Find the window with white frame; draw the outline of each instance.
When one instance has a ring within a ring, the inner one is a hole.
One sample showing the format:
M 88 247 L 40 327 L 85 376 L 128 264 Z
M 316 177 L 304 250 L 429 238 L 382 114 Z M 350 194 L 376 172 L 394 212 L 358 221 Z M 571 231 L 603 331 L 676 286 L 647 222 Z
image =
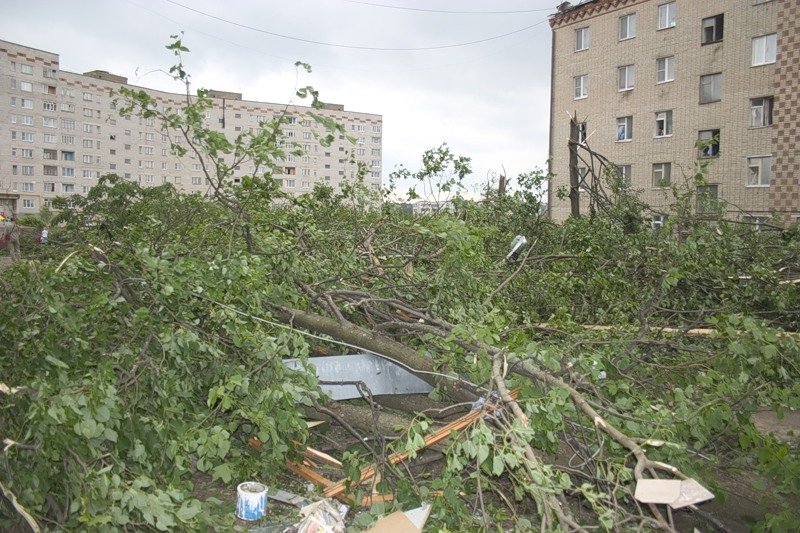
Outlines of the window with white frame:
M 574 88 L 573 97 L 575 99 L 580 99 L 588 97 L 588 74 L 583 75 L 575 76 L 573 79 L 573 84 Z
M 700 103 L 709 103 L 719 101 L 722 99 L 722 73 L 716 73 L 714 74 L 704 75 L 700 77 Z
M 575 30 L 575 51 L 581 51 L 585 50 L 589 48 L 589 42 L 590 32 L 589 27 L 583 27 Z
M 23 63 L 19 65 L 19 71 L 24 74 L 33 74 L 33 66 L 31 65 Z
M 657 59 L 657 83 L 664 83 L 674 81 L 675 71 L 675 56 L 668 56 Z
M 22 185 L 22 191 L 25 192 L 32 192 L 34 191 L 35 183 L 33 182 L 23 182 Z
M 625 165 L 616 165 L 616 176 L 619 181 L 619 186 L 623 188 L 627 188 L 631 187 L 632 182 L 631 171 L 631 167 L 630 163 Z
M 21 132 L 21 140 L 27 142 L 33 142 L 34 140 L 34 134 L 31 132 Z
M 32 199 L 23 199 L 22 202 L 22 207 L 25 209 L 35 209 L 36 207 L 36 201 Z
M 676 23 L 676 2 L 672 1 L 658 6 L 658 30 L 675 27 Z
M 20 99 L 20 104 L 23 109 L 33 109 L 34 107 L 33 100 L 24 98 Z
M 21 157 L 26 158 L 33 158 L 33 154 L 34 152 L 32 148 L 26 149 L 24 148 L 20 150 L 21 154 Z
M 710 44 L 722 41 L 723 40 L 724 26 L 724 14 L 720 14 L 714 16 L 702 19 L 701 44 Z
M 63 167 L 61 169 L 61 176 L 64 177 L 74 177 L 75 175 L 75 168 Z
M 772 96 L 751 98 L 750 101 L 750 127 L 759 127 L 768 126 L 773 124 L 773 107 L 774 101 Z
M 28 82 L 20 81 L 18 85 L 20 90 L 26 92 L 32 92 L 33 88 L 32 82 Z
M 58 126 L 58 122 L 57 118 L 53 117 L 42 117 L 43 125 L 44 127 L 51 128 L 55 128 Z
M 671 182 L 671 162 L 664 162 L 662 163 L 657 163 L 653 164 L 652 176 L 653 180 L 653 188 L 661 188 L 668 187 Z
M 92 93 L 88 92 L 83 92 L 83 100 L 86 101 L 92 101 L 93 97 Z
M 616 141 L 629 141 L 633 139 L 633 116 L 626 116 L 624 117 L 617 117 L 617 128 Z
M 62 183 L 62 192 L 67 193 L 74 193 L 75 191 L 75 185 L 71 183 Z
M 619 27 L 618 38 L 620 41 L 632 38 L 636 36 L 636 14 L 634 13 L 624 15 L 619 18 Z
M 719 155 L 720 145 L 720 129 L 710 129 L 708 130 L 700 130 L 698 137 L 698 156 L 701 158 L 715 157 Z
M 618 68 L 618 90 L 620 91 L 633 90 L 635 83 L 635 65 L 626 65 Z
M 666 224 L 668 216 L 664 214 L 654 214 L 650 220 L 651 229 L 656 230 L 660 230 Z
M 21 174 L 23 175 L 30 176 L 34 175 L 34 167 L 31 165 L 22 165 L 21 170 Z
M 673 135 L 673 110 L 668 110 L 666 111 L 660 111 L 655 113 L 655 130 L 654 137 L 665 137 Z
M 756 66 L 774 63 L 776 62 L 777 48 L 777 33 L 773 33 L 762 36 L 756 37 L 752 39 L 752 66 Z
M 586 178 L 588 174 L 588 168 L 583 166 L 577 167 L 578 175 L 578 186 L 580 192 L 588 192 L 590 183 L 588 185 Z
M 43 110 L 46 111 L 56 111 L 58 105 L 54 102 L 48 101 L 44 101 L 43 104 Z
M 201 185 L 202 181 L 202 178 L 200 177 L 196 177 L 196 176 L 191 178 L 191 184 L 194 185 Z
M 578 122 L 577 125 L 577 142 L 584 145 L 587 139 L 588 131 L 586 122 Z
M 57 185 L 53 182 L 44 182 L 43 185 L 43 191 L 46 193 L 55 193 L 56 189 L 55 186 Z
M 758 156 L 756 157 L 748 157 L 748 175 L 746 185 L 752 187 L 769 186 L 771 182 L 771 168 L 772 156 Z

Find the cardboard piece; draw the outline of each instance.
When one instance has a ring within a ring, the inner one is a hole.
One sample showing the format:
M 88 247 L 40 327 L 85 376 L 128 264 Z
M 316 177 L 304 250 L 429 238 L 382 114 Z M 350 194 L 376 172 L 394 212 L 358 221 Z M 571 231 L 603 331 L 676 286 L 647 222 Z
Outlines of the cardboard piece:
M 681 489 L 679 498 L 669 505 L 674 509 L 678 509 L 713 499 L 714 495 L 694 479 L 681 480 Z
M 714 495 L 694 479 L 676 480 L 648 479 L 640 479 L 637 483 L 634 496 L 636 500 L 643 503 L 662 504 L 668 505 L 674 509 L 678 509 L 713 499 Z
M 677 500 L 680 496 L 681 480 L 640 479 L 637 483 L 634 496 L 636 500 L 642 503 L 665 504 L 669 504 Z
M 430 515 L 432 508 L 430 504 L 423 504 L 422 506 L 405 512 L 397 511 L 380 519 L 368 530 L 364 533 L 420 533 Z

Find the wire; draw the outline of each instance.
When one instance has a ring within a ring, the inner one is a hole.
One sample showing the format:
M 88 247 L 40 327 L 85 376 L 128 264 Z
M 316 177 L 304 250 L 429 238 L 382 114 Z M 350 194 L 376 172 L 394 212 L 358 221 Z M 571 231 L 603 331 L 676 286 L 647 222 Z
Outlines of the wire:
M 482 39 L 461 43 L 424 47 L 377 47 L 350 45 L 311 40 L 277 33 L 222 18 L 193 8 L 182 4 L 173 0 L 164 0 L 167 2 L 212 19 L 242 28 L 277 37 L 306 43 L 339 48 L 379 51 L 416 51 L 446 49 L 467 46 L 492 41 L 528 30 L 538 25 L 541 21 L 531 25 L 499 35 Z
M 402 6 L 398 6 L 383 4 L 368 2 L 357 0 L 342 0 L 351 3 L 384 8 L 403 10 L 422 12 L 448 14 L 515 14 L 548 11 L 553 11 L 553 8 L 544 8 L 524 10 L 494 11 L 461 11 L 441 10 L 417 8 Z
M 513 43 L 499 50 L 484 55 L 471 57 L 467 60 L 423 67 L 387 69 L 379 68 L 367 68 L 335 66 L 313 62 L 314 69 L 325 69 L 358 72 L 381 73 L 398 73 L 430 71 L 456 67 L 478 62 L 500 54 L 526 41 L 530 37 L 526 37 L 521 40 Z M 294 65 L 295 60 L 285 57 L 275 55 L 255 48 L 222 38 L 216 35 L 199 30 L 162 14 L 148 7 L 129 0 L 122 0 L 140 9 L 148 11 L 155 15 L 187 29 L 199 35 L 205 36 L 233 46 L 254 52 L 275 59 L 284 60 Z M 549 20 L 543 19 L 531 27 L 539 26 Z
M 284 329 L 323 341 L 363 351 L 377 356 L 392 362 L 415 374 L 425 374 L 444 378 L 449 380 L 461 382 L 469 385 L 475 389 L 486 389 L 462 378 L 432 371 L 427 371 L 416 369 L 394 358 L 354 344 L 327 337 L 325 337 L 287 325 L 250 314 L 228 305 L 217 301 L 195 292 L 194 296 L 241 315 L 256 321 Z

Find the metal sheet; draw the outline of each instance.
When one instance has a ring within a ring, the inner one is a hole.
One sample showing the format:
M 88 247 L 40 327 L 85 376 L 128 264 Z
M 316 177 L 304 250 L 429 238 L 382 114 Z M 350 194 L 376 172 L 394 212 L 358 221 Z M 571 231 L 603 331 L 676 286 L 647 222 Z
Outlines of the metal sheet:
M 433 389 L 430 385 L 401 366 L 387 359 L 371 354 L 354 354 L 308 358 L 308 362 L 316 369 L 317 378 L 321 381 L 362 381 L 374 395 L 426 394 Z M 326 384 L 319 387 L 334 400 L 354 399 L 362 397 L 355 384 Z M 298 370 L 302 368 L 300 360 L 295 359 L 287 359 L 283 362 L 290 368 Z

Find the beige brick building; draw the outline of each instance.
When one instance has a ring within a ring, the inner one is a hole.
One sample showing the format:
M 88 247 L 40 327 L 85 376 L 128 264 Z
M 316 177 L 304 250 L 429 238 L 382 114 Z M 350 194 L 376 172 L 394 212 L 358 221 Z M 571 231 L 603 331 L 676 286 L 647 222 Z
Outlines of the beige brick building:
M 569 157 L 570 115 L 576 114 L 589 147 L 610 159 L 619 174 L 657 211 L 667 216 L 672 199 L 668 185 L 675 184 L 696 188 L 693 178 L 699 163 L 709 162 L 708 181 L 699 192 L 700 196 L 725 200 L 729 218 L 757 220 L 776 212 L 787 222 L 800 219 L 800 168 L 798 119 L 800 79 L 799 2 L 793 0 L 590 0 L 571 5 L 565 2 L 550 19 L 553 35 L 553 63 L 550 137 L 551 170 L 555 175 L 549 188 L 549 208 L 553 220 L 562 221 L 570 215 L 570 198 L 559 198 L 558 189 L 569 191 Z M 588 193 L 580 191 L 582 211 L 588 203 Z M 698 139 L 719 139 L 706 142 L 706 149 L 697 149 Z M 584 172 L 585 162 L 578 162 L 579 174 Z M 656 224 L 663 215 L 655 214 Z
M 207 185 L 198 160 L 188 155 L 180 158 L 171 154 L 169 139 L 153 119 L 123 118 L 115 111 L 109 92 L 128 85 L 126 78 L 100 71 L 80 74 L 59 70 L 59 55 L 0 40 L 0 210 L 5 213 L 35 214 L 55 197 L 86 193 L 102 174 L 113 173 L 146 186 L 170 183 L 183 190 L 205 192 Z M 340 105 L 326 105 L 325 109 L 315 111 L 344 125 L 348 135 L 338 135 L 329 147 L 322 146 L 316 138 L 327 133 L 305 115 L 309 108 L 289 106 L 289 122 L 283 128 L 287 143 L 295 142 L 305 153 L 300 156 L 289 155 L 281 162 L 282 172 L 275 175 L 285 191 L 294 194 L 309 192 L 317 182 L 339 188 L 344 180 L 355 177 L 358 162 L 367 166 L 366 182 L 373 189 L 380 188 L 382 156 L 382 119 L 380 115 L 347 111 Z M 207 123 L 231 139 L 242 132 L 259 129 L 260 123 L 279 117 L 288 107 L 284 105 L 242 100 L 242 94 L 212 91 L 213 107 L 206 114 Z M 143 88 L 162 106 L 179 107 L 186 96 Z M 244 165 L 236 171 L 234 182 L 255 169 Z

